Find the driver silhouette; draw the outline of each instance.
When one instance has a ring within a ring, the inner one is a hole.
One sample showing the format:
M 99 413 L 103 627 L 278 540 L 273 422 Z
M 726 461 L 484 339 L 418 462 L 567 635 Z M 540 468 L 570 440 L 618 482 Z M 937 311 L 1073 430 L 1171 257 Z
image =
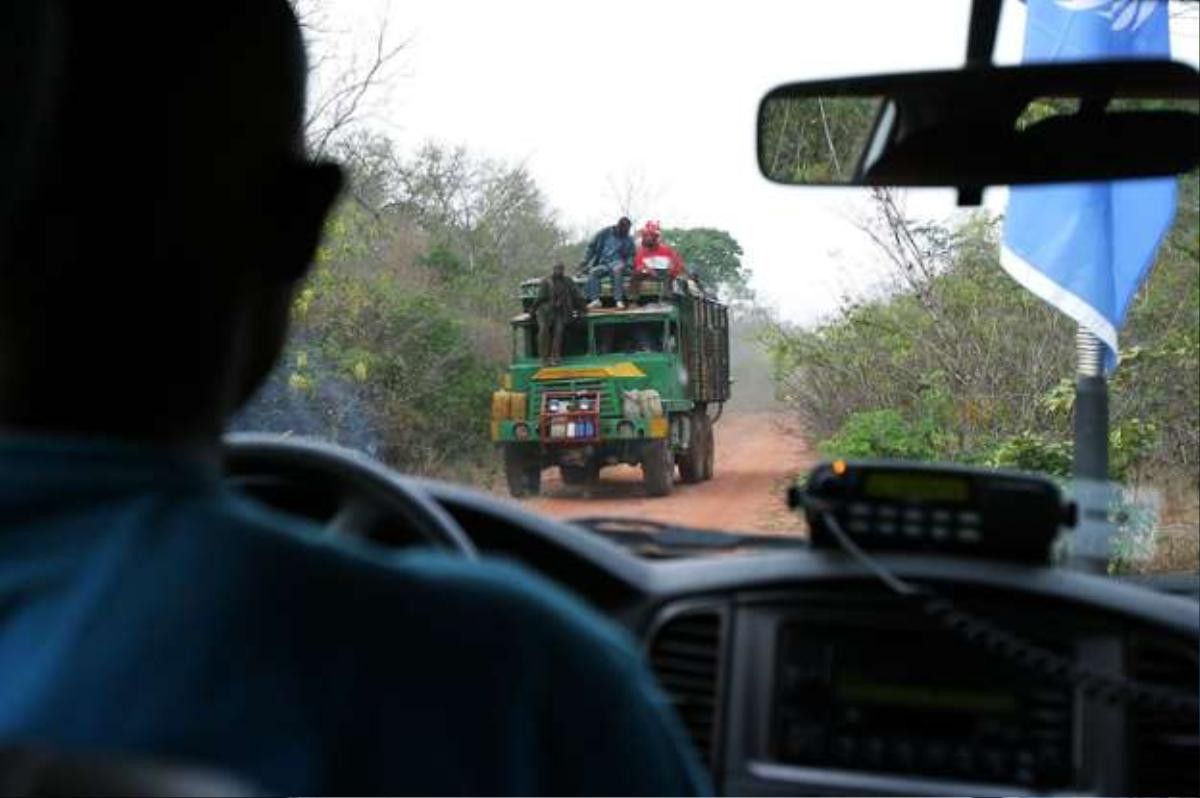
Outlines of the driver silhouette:
M 48 0 L 22 5 L 32 17 L 19 79 L 4 83 L 4 135 L 30 144 L 19 182 L 7 157 L 0 236 L 0 612 L 0 742 L 179 759 L 226 769 L 277 793 L 688 794 L 708 790 L 707 779 L 630 638 L 574 599 L 521 567 L 413 551 L 396 553 L 317 538 L 307 523 L 255 504 L 224 486 L 218 466 L 219 438 L 231 414 L 253 393 L 281 351 L 292 293 L 304 277 L 342 176 L 337 165 L 308 160 L 302 140 L 306 62 L 298 23 L 284 0 L 215 0 L 195 5 Z

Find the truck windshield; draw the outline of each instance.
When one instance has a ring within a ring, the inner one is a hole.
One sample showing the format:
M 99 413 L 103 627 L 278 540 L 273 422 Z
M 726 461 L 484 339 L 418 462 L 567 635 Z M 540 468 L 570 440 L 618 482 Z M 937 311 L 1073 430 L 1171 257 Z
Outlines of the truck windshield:
M 664 326 L 662 320 L 601 324 L 595 326 L 597 354 L 649 352 L 663 352 L 663 332 Z
M 586 323 L 578 322 L 570 322 L 564 330 L 561 353 L 563 357 L 584 356 L 588 354 L 588 335 Z M 521 324 L 515 328 L 517 357 L 527 359 L 539 359 L 538 342 L 538 329 L 536 323 Z

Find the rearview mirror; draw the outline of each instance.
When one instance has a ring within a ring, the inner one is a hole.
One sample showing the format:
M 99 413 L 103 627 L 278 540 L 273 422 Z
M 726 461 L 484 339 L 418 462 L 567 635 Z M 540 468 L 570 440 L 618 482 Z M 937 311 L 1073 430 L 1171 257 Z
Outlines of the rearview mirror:
M 1096 180 L 1175 174 L 1195 167 L 1200 149 L 1200 72 L 1176 61 L 1133 61 L 1032 65 L 876 76 L 784 85 L 769 92 L 760 103 L 758 118 L 758 162 L 763 175 L 772 181 L 791 184 L 953 186 L 976 195 L 985 186 Z

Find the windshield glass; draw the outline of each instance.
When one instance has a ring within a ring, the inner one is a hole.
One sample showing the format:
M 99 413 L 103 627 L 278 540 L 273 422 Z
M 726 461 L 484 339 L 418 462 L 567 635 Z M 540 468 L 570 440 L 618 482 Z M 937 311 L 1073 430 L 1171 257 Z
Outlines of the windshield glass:
M 598 323 L 594 325 L 597 354 L 652 352 L 659 352 L 663 351 L 664 335 L 664 322 L 660 320 L 620 323 Z
M 539 358 L 539 326 L 535 322 L 514 325 L 514 360 L 535 361 Z M 561 355 L 565 357 L 586 356 L 589 352 L 588 325 L 579 321 L 571 321 L 564 325 L 562 334 Z
M 307 139 L 313 154 L 345 164 L 350 183 L 329 222 L 312 273 L 296 291 L 291 337 L 277 370 L 233 425 L 238 429 L 315 436 L 367 452 L 400 471 L 460 482 L 563 518 L 607 516 L 804 539 L 809 530 L 785 502 L 785 488 L 822 460 L 884 458 L 1036 472 L 1069 485 L 1074 463 L 1078 322 L 1021 279 L 1006 252 L 1011 191 L 992 189 L 978 208 L 957 208 L 953 191 L 780 187 L 760 177 L 752 144 L 758 100 L 776 84 L 848 75 L 960 67 L 966 50 L 970 0 L 927 2 L 798 3 L 757 10 L 669 4 L 478 4 L 467 25 L 453 3 L 309 0 L 297 3 L 314 57 Z M 1117 330 L 1117 356 L 1107 367 L 1109 479 L 1120 485 L 1120 538 L 1108 565 L 1114 571 L 1195 571 L 1200 560 L 1200 283 L 1198 276 L 1197 174 L 1179 179 L 1160 238 Z M 783 165 L 829 150 L 826 177 L 851 170 L 877 103 L 813 105 L 810 117 L 772 120 L 783 130 L 803 130 L 804 151 L 778 148 Z M 585 440 L 542 445 L 537 435 L 556 427 L 546 394 L 594 391 Z M 1025 3 L 1007 0 L 994 55 L 997 63 L 1020 63 L 1025 51 Z M 1170 3 L 1170 47 L 1178 59 L 1196 62 L 1196 4 Z M 1028 120 L 1063 111 L 1053 101 L 1028 108 Z M 1100 3 L 1066 3 L 1082 15 L 1101 13 Z M 563 264 L 567 281 L 549 281 L 555 263 Z M 1141 12 L 1104 23 L 1138 25 Z M 630 57 L 602 57 L 618 41 Z

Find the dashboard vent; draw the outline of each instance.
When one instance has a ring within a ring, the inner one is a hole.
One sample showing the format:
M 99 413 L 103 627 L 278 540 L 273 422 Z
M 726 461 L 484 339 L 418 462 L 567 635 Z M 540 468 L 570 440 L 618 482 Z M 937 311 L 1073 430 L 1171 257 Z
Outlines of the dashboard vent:
M 1195 713 L 1160 711 L 1135 706 L 1129 709 L 1133 767 L 1132 793 L 1139 795 L 1200 795 L 1200 718 Z M 1200 665 L 1197 660 L 1197 652 L 1188 645 L 1153 639 L 1138 639 L 1131 650 L 1131 674 L 1140 682 L 1171 687 L 1186 693 L 1195 693 L 1200 682 Z
M 711 767 L 714 756 L 721 654 L 722 614 L 718 609 L 685 612 L 672 617 L 657 629 L 649 648 L 651 665 L 660 684 L 687 728 L 705 764 Z

